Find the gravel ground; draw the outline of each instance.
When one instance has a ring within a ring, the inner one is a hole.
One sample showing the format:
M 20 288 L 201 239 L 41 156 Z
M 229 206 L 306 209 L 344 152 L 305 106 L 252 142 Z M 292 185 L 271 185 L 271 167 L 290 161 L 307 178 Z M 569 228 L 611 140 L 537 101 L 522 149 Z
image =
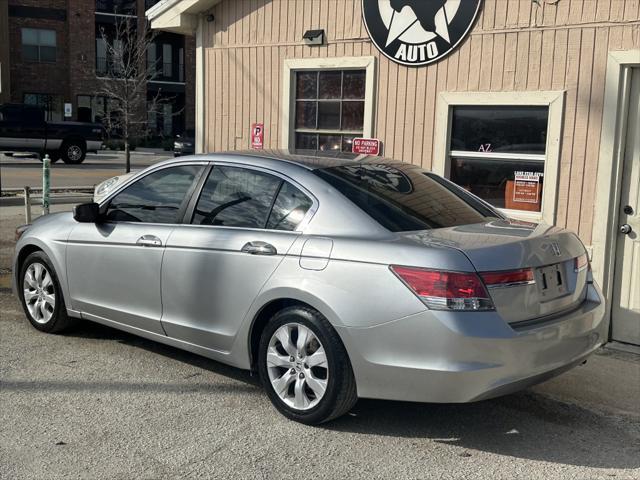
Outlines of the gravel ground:
M 289 479 L 315 478 L 338 479 L 404 478 L 566 479 L 640 479 L 640 408 L 636 400 L 622 399 L 621 406 L 631 405 L 631 411 L 617 410 L 616 396 L 635 395 L 640 383 L 640 364 L 637 357 L 607 353 L 596 356 L 586 365 L 532 390 L 494 400 L 465 405 L 439 405 L 361 400 L 349 415 L 321 427 L 308 427 L 285 420 L 272 407 L 253 376 L 236 369 L 89 322 L 62 336 L 41 334 L 29 326 L 17 302 L 6 291 L 0 294 L 0 478 L 226 478 Z M 600 382 L 602 399 L 589 393 L 588 386 Z M 611 372 L 618 372 L 617 380 L 611 381 Z

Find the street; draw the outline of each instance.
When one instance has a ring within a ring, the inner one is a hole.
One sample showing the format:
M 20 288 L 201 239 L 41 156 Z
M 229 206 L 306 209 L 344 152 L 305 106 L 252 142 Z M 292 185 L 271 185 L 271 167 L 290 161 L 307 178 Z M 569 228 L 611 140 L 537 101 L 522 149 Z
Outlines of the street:
M 84 162 L 78 165 L 68 165 L 61 161 L 52 165 L 51 174 L 51 187 L 84 186 L 92 186 L 108 178 L 124 173 L 124 156 L 121 152 L 103 151 L 98 154 L 88 154 Z M 8 157 L 0 153 L 0 172 L 2 189 L 11 188 L 21 188 L 25 186 L 36 187 L 42 187 L 42 164 L 38 159 L 20 156 Z M 173 156 L 171 152 L 132 152 L 131 163 L 132 170 L 138 170 L 157 162 Z
M 551 381 L 518 394 L 474 404 L 458 405 L 417 404 L 360 400 L 349 415 L 319 427 L 309 427 L 286 420 L 271 405 L 255 378 L 246 372 L 87 321 L 66 335 L 40 334 L 28 324 L 17 301 L 5 290 L 0 296 L 0 478 L 272 478 L 363 478 L 609 479 L 638 479 L 640 474 L 640 364 L 637 356 L 606 351 L 591 358 L 589 363 Z M 626 377 L 626 384 L 612 379 Z

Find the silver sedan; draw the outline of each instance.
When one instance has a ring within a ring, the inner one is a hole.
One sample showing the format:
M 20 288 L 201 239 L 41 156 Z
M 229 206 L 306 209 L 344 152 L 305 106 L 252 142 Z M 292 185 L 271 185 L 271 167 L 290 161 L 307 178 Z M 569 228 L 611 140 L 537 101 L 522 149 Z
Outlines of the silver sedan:
M 608 339 L 602 295 L 592 278 L 585 248 L 576 235 L 560 228 L 508 219 L 488 204 L 450 182 L 416 166 L 376 157 L 355 160 L 290 154 L 283 152 L 245 152 L 186 157 L 162 162 L 136 174 L 100 185 L 96 203 L 78 205 L 72 213 L 49 215 L 20 230 L 14 265 L 16 292 L 33 327 L 44 332 L 60 332 L 79 320 L 97 322 L 186 350 L 237 367 L 257 371 L 272 403 L 287 417 L 310 425 L 330 420 L 347 412 L 359 397 L 426 402 L 470 402 L 506 394 L 540 382 L 581 363 Z

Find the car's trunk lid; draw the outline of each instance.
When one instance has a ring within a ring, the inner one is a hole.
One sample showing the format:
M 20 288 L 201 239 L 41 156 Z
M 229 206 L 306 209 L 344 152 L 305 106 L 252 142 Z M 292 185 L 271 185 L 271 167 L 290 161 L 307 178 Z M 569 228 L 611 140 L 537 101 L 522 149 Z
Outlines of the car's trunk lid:
M 426 244 L 446 246 L 460 250 L 467 256 L 478 272 L 512 271 L 529 268 L 533 270 L 534 282 L 519 282 L 513 285 L 503 284 L 487 288 L 499 314 L 510 323 L 523 322 L 552 315 L 578 306 L 585 299 L 587 270 L 576 271 L 575 259 L 586 253 L 584 247 L 574 234 L 556 227 L 513 220 L 496 220 L 486 223 L 404 233 L 405 239 Z

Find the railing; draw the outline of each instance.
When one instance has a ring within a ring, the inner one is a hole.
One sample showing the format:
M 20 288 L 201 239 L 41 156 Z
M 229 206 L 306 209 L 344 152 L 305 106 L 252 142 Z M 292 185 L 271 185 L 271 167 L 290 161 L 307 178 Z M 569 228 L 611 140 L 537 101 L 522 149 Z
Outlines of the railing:
M 146 64 L 151 81 L 162 81 L 185 82 L 184 69 L 184 64 L 176 63 L 161 63 L 150 61 Z
M 41 187 L 26 187 L 22 188 L 3 188 L 2 193 L 7 196 L 0 197 L 0 206 L 15 206 L 24 205 L 25 223 L 31 223 L 32 219 L 32 206 L 41 205 L 43 196 Z M 94 186 L 71 186 L 67 187 L 51 187 L 50 204 L 77 204 L 89 202 L 93 200 L 93 196 Z

